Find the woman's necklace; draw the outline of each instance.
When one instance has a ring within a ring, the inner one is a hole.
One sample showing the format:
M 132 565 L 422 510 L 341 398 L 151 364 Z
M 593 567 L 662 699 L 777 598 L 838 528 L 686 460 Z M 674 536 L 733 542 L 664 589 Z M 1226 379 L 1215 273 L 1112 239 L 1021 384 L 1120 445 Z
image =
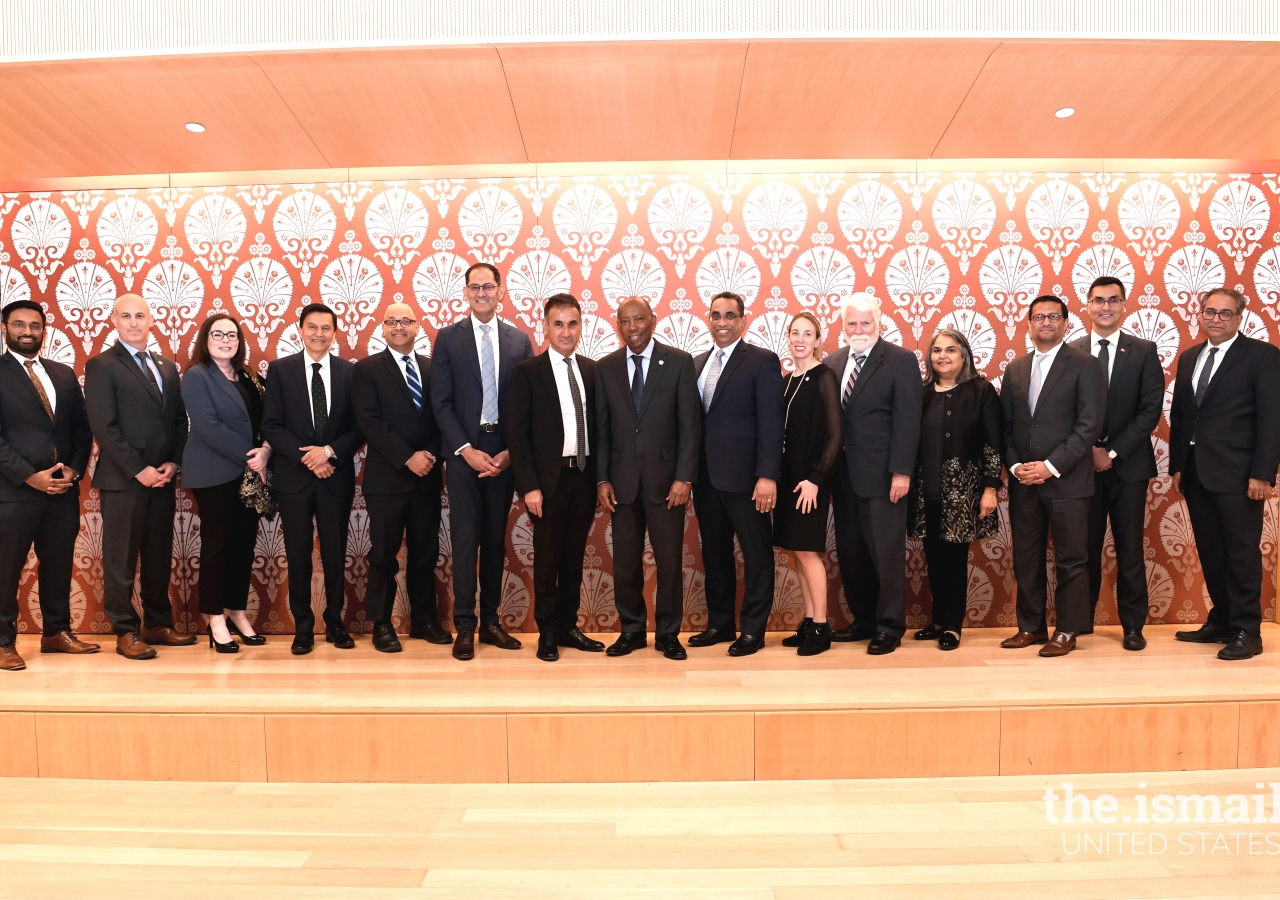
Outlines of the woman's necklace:
M 786 436 L 791 406 L 799 392 L 798 386 L 797 389 L 790 397 L 787 403 L 784 419 L 783 451 L 784 455 L 786 451 Z M 789 375 L 787 383 L 784 389 L 784 393 L 789 392 L 791 388 L 793 381 L 798 374 L 806 377 L 811 366 L 801 371 L 794 371 Z

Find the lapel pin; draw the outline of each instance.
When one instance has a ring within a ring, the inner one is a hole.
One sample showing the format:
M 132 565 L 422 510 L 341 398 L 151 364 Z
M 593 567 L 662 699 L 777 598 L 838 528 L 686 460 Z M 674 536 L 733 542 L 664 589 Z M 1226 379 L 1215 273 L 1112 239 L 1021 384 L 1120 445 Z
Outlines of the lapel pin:
M 665 364 L 665 360 L 659 360 L 658 363 L 659 365 L 663 365 Z

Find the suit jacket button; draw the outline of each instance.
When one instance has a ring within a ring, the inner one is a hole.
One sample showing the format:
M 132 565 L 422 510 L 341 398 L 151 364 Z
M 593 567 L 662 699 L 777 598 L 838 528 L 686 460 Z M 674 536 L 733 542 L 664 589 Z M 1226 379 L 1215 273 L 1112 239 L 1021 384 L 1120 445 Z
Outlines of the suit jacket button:
M 944 437 L 949 438 L 951 437 L 950 433 L 945 433 Z

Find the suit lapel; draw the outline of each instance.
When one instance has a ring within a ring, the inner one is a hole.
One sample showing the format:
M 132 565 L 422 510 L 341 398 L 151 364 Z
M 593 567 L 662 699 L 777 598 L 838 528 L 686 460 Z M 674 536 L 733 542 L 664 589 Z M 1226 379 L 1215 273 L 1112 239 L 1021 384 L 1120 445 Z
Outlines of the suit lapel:
M 864 363 L 855 383 L 847 407 L 852 408 L 866 383 L 874 372 L 882 362 L 885 354 L 883 339 L 878 339 L 876 343 L 869 349 Z
M 1206 403 L 1221 378 L 1243 353 L 1245 337 L 1239 334 L 1211 376 L 1211 380 L 1201 404 Z M 1193 383 L 1193 399 L 1195 386 Z
M 384 363 L 390 376 L 397 382 L 402 389 L 402 393 L 412 406 L 413 402 L 413 397 L 399 364 L 390 348 L 383 351 L 384 359 Z
M 118 357 L 124 366 L 128 369 L 144 388 L 148 397 L 163 409 L 163 398 L 158 398 L 145 374 L 136 359 L 125 344 L 118 340 L 115 349 Z M 150 352 L 144 351 L 149 358 Z
M 1060 347 L 1046 376 L 1036 401 L 1036 413 L 1032 415 L 1033 420 L 1043 406 L 1043 400 L 1052 390 L 1061 376 L 1068 362 L 1068 348 Z M 1034 372 L 1034 356 L 1032 362 L 1032 372 Z
M 714 409 L 722 393 L 721 388 L 727 383 L 747 352 L 745 342 L 740 341 L 726 362 L 717 380 L 711 406 L 707 411 Z
M 479 383 L 483 384 L 483 376 L 479 357 L 476 345 L 476 333 L 474 329 L 474 319 L 470 316 L 466 316 L 459 325 L 459 333 L 466 336 L 466 347 L 465 354 Z M 496 318 L 490 321 L 496 322 Z
M 663 345 L 655 341 L 647 375 L 644 382 L 644 389 L 637 421 L 642 420 L 651 401 L 658 383 L 665 376 L 665 369 L 666 353 Z
M 43 410 L 43 404 L 28 371 L 19 360 L 16 354 L 11 351 L 5 351 L 4 357 L 15 371 L 20 379 L 24 382 L 31 399 L 37 406 Z M 59 409 L 65 404 L 59 404 Z M 49 378 L 52 382 L 52 374 Z
M 1120 373 L 1132 354 L 1132 336 L 1119 331 L 1115 333 L 1114 351 L 1112 355 L 1111 371 L 1108 383 L 1108 393 L 1110 393 L 1110 386 L 1116 383 L 1117 377 Z
M 219 386 L 219 389 L 223 392 L 248 414 L 248 410 L 245 406 L 243 399 L 233 383 L 215 366 L 207 368 L 210 379 Z

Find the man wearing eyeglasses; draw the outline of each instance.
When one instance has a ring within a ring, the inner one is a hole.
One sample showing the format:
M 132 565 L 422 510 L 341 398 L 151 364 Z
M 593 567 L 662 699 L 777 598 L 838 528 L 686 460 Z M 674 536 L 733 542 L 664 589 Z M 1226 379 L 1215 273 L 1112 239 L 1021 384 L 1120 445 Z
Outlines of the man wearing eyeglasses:
M 1266 498 L 1270 495 L 1280 463 L 1280 351 L 1273 345 L 1238 334 L 1248 299 L 1236 289 L 1218 288 L 1206 294 L 1200 318 L 1207 340 L 1184 351 L 1179 357 L 1171 412 L 1169 471 L 1175 488 L 1185 498 L 1212 607 L 1206 623 L 1196 630 L 1176 632 L 1178 641 L 1227 645 L 1217 654 L 1222 660 L 1243 660 L 1261 654 L 1261 590 L 1263 570 L 1260 546 Z
M 477 556 L 479 560 L 479 641 L 512 651 L 522 644 L 503 629 L 498 617 L 503 575 L 508 514 L 514 497 L 514 480 L 510 468 L 506 421 L 500 412 L 507 409 L 512 367 L 533 355 L 528 335 L 498 319 L 497 310 L 505 295 L 498 270 L 490 263 L 475 263 L 465 272 L 464 289 L 471 314 L 438 332 L 434 358 L 430 401 L 443 436 L 442 445 L 450 503 L 450 532 L 453 555 L 454 621 L 457 632 L 452 653 L 460 661 L 474 658 L 477 623 Z
M 1140 651 L 1147 645 L 1142 633 L 1149 607 L 1144 554 L 1143 534 L 1148 482 L 1158 475 L 1151 435 L 1163 410 L 1164 378 L 1155 343 L 1119 331 L 1127 310 L 1124 283 L 1109 275 L 1094 280 L 1087 293 L 1086 312 L 1093 326 L 1091 334 L 1074 341 L 1073 346 L 1096 357 L 1104 370 L 1107 387 L 1107 410 L 1103 431 L 1091 453 L 1095 474 L 1095 492 L 1090 505 L 1088 533 L 1090 616 L 1083 633 L 1091 633 L 1102 582 L 1102 555 L 1109 520 L 1117 559 L 1116 597 L 1125 650 Z
M 1075 649 L 1077 636 L 1089 627 L 1088 516 L 1096 479 L 1091 454 L 1105 425 L 1107 397 L 1103 366 L 1087 351 L 1064 344 L 1069 315 L 1065 301 L 1054 295 L 1038 296 L 1028 307 L 1029 332 L 1035 350 L 1011 362 L 1004 373 L 1001 395 L 1006 427 L 1006 462 L 1011 476 L 1009 490 L 1015 576 L 1018 588 L 1016 609 L 1019 631 L 1000 645 L 1013 649 L 1042 644 L 1041 657 L 1062 657 Z M 1047 628 L 1047 540 L 1052 532 L 1056 573 L 1056 631 L 1050 640 Z
M 708 621 L 706 630 L 689 638 L 689 646 L 700 647 L 727 642 L 729 656 L 751 655 L 764 646 L 765 631 L 774 596 L 773 536 L 771 514 L 776 503 L 785 419 L 781 366 L 777 354 L 744 342 L 745 306 L 742 296 L 725 291 L 712 298 L 710 316 L 714 348 L 694 359 L 703 414 L 699 476 L 692 492 L 702 540 Z M 737 582 L 734 543 L 736 534 L 744 559 L 744 594 L 740 618 L 741 635 L 736 634 L 735 607 Z

